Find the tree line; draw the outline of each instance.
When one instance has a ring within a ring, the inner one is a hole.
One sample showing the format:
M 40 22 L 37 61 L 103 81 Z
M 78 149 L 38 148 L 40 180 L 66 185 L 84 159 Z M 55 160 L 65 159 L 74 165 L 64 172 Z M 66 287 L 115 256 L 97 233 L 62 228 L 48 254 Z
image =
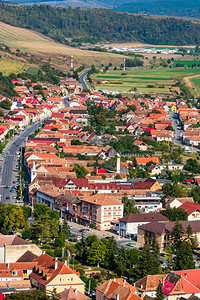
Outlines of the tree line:
M 0 20 L 9 24 L 37 31 L 58 41 L 64 43 L 68 43 L 68 39 L 80 37 L 87 41 L 88 38 L 90 42 L 105 41 L 115 42 L 138 41 L 153 44 L 184 45 L 199 44 L 200 40 L 200 25 L 189 20 L 184 20 L 172 18 L 162 18 L 146 16 L 138 16 L 125 13 L 119 13 L 111 10 L 103 9 L 93 9 L 67 8 L 52 7 L 47 5 L 33 6 L 17 6 L 2 3 L 0 6 Z

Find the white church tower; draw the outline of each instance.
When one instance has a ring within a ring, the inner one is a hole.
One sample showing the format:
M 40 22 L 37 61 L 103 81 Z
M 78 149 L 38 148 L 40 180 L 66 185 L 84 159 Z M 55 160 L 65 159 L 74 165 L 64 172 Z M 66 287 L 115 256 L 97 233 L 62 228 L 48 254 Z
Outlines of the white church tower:
M 33 165 L 31 171 L 31 182 L 36 178 L 37 174 L 36 165 L 34 160 Z

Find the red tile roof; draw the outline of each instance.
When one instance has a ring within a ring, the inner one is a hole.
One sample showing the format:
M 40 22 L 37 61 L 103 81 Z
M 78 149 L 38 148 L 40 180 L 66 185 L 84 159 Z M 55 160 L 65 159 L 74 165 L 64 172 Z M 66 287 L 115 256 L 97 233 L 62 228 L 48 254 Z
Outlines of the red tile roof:
M 183 203 L 179 208 L 183 208 L 186 212 L 187 210 L 188 215 L 189 215 L 196 211 L 197 210 L 199 210 L 200 212 L 200 205 L 195 203 L 187 202 Z
M 34 262 L 37 262 L 38 264 L 37 268 L 47 274 L 47 279 L 40 274 L 33 272 L 29 276 L 37 280 L 40 284 L 45 285 L 49 284 L 57 275 L 62 274 L 76 274 L 76 272 L 70 268 L 68 267 L 63 263 L 58 260 L 57 261 L 57 267 L 55 270 L 55 259 L 52 257 L 46 254 L 43 254 L 34 260 Z

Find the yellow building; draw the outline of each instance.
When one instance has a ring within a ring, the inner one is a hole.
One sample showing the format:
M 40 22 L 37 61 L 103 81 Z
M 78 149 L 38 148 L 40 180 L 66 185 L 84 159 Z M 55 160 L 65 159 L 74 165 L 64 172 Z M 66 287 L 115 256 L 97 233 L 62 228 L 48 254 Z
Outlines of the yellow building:
M 76 272 L 70 268 L 64 263 L 44 253 L 33 261 L 38 263 L 37 266 L 33 268 L 33 272 L 30 275 L 30 281 L 32 286 L 39 289 L 48 294 L 50 292 L 56 290 L 57 294 L 67 289 L 73 288 L 82 293 L 84 293 L 84 289 L 85 283 L 81 280 Z

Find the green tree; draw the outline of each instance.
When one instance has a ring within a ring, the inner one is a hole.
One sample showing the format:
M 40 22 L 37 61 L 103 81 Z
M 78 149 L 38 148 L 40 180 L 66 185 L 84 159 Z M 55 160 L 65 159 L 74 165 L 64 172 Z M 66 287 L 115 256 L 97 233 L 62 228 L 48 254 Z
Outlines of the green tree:
M 200 168 L 198 163 L 196 159 L 193 159 L 191 158 L 187 160 L 185 166 L 184 165 L 185 170 L 186 170 L 192 173 L 196 174 L 200 172 Z
M 171 246 L 172 245 L 168 245 L 166 249 L 165 250 L 167 261 L 167 265 L 169 269 L 171 269 L 173 265 L 173 250 Z
M 25 219 L 22 208 L 19 206 L 14 206 L 11 210 L 9 214 L 5 217 L 4 224 L 3 223 L 4 228 L 14 230 L 14 231 L 21 227 L 23 227 L 25 224 Z
M 122 201 L 124 204 L 124 216 L 131 214 L 141 213 L 140 212 L 140 210 L 136 207 L 135 202 L 135 200 L 133 199 L 129 199 L 127 195 L 125 194 L 122 200 Z
M 90 265 L 95 265 L 99 266 L 100 263 L 104 261 L 106 252 L 106 245 L 99 241 L 95 241 L 97 242 L 93 242 L 89 248 L 88 248 L 86 252 L 87 258 L 87 263 L 92 264 Z
M 180 244 L 182 240 L 184 234 L 184 230 L 182 225 L 181 223 L 177 221 L 175 224 L 175 225 L 172 230 L 171 237 L 171 239 L 175 247 L 177 248 Z
M 85 178 L 88 173 L 89 173 L 85 168 L 84 166 L 77 164 L 75 165 L 74 166 L 73 171 L 77 172 L 76 173 L 77 178 Z
M 174 208 L 168 207 L 166 209 L 161 211 L 160 213 L 164 215 L 166 217 L 171 221 L 187 221 L 188 219 L 188 215 L 187 211 L 183 210 L 185 209 L 180 208 L 172 207 Z
M 193 253 L 192 248 L 190 244 L 190 243 L 183 241 L 183 243 L 182 241 L 177 249 L 176 247 L 176 255 L 174 258 L 174 270 L 181 270 L 194 269 L 195 267 L 195 263 L 193 257 Z
M 153 299 L 158 300 L 164 300 L 165 298 L 161 283 L 159 280 L 159 284 L 156 290 L 156 297 Z
M 6 99 L 0 102 L 0 107 L 7 110 L 10 110 L 11 106 L 11 102 L 8 100 Z
M 27 229 L 23 231 L 22 234 L 22 238 L 25 239 L 30 239 L 31 237 L 31 230 L 29 229 Z
M 66 239 L 68 239 L 71 234 L 71 232 L 68 224 L 66 218 L 64 218 L 62 226 L 62 230 L 65 234 Z
M 40 290 L 35 290 L 33 291 L 12 293 L 8 295 L 6 295 L 6 299 L 9 300 L 23 300 L 48 300 L 53 299 L 49 296 L 45 295 L 45 293 Z
M 192 269 L 195 268 L 195 265 L 193 257 L 192 242 L 190 239 L 192 234 L 192 232 L 191 228 L 187 228 L 187 232 L 188 233 L 184 232 L 183 225 L 178 222 L 176 222 L 171 234 L 171 239 L 172 239 L 175 251 L 175 256 L 173 260 L 173 268 L 176 270 Z
M 143 250 L 141 251 L 141 255 L 139 260 L 138 267 L 140 274 L 141 277 L 145 277 L 147 275 L 152 275 L 159 274 L 160 272 L 160 265 L 159 265 L 157 260 L 157 256 L 154 256 L 154 252 L 149 244 L 145 244 Z
M 23 206 L 22 207 L 23 212 L 25 219 L 26 222 L 27 220 L 31 215 L 31 207 L 30 207 L 26 205 L 25 205 Z
M 118 254 L 115 258 L 116 271 L 118 275 L 118 276 L 122 276 L 125 272 L 127 269 L 127 254 L 126 249 L 122 246 Z
M 115 255 L 118 253 L 116 241 L 114 237 L 113 236 L 108 239 L 104 239 L 106 246 L 106 253 L 104 263 L 105 266 L 111 270 L 113 270 L 115 267 Z M 103 242 L 102 239 L 101 241 Z

